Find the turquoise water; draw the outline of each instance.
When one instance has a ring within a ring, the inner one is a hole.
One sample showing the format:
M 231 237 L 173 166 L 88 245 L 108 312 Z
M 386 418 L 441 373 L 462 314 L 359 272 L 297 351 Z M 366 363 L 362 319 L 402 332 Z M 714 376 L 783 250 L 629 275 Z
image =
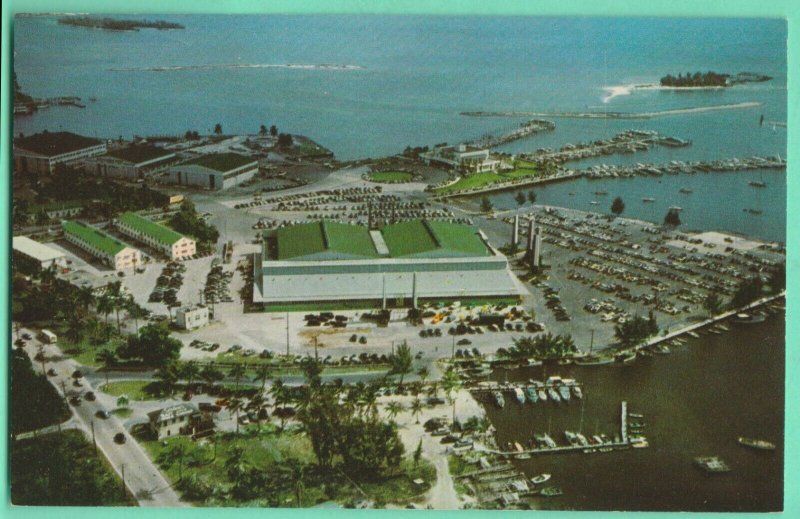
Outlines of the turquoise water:
M 761 113 L 769 121 L 786 121 L 786 24 L 781 20 L 425 17 L 401 16 L 238 16 L 168 15 L 161 18 L 185 24 L 186 30 L 168 31 L 113 32 L 58 25 L 55 18 L 17 18 L 15 25 L 15 69 L 24 90 L 36 97 L 71 95 L 98 99 L 83 109 L 56 106 L 32 116 L 14 118 L 15 133 L 62 129 L 102 137 L 182 133 L 190 128 L 209 133 L 218 121 L 226 132 L 255 132 L 261 124 L 276 124 L 281 130 L 309 135 L 345 159 L 381 156 L 398 152 L 408 145 L 454 142 L 514 128 L 521 119 L 464 117 L 458 113 L 473 110 L 581 111 L 586 110 L 648 111 L 755 101 L 763 104 L 757 108 L 629 121 L 557 119 L 556 131 L 508 144 L 502 150 L 514 153 L 607 137 L 628 128 L 651 129 L 694 141 L 692 148 L 655 149 L 647 153 L 590 160 L 570 166 L 584 167 L 594 163 L 666 162 L 673 159 L 702 160 L 759 155 L 786 155 L 786 129 L 757 126 Z M 785 232 L 785 182 L 770 174 L 770 187 L 759 194 L 741 188 L 743 179 L 720 176 L 685 180 L 706 191 L 708 202 L 733 201 L 719 206 L 673 196 L 677 188 L 671 181 L 638 180 L 597 185 L 629 201 L 626 215 L 660 222 L 668 205 L 685 206 L 684 221 L 695 227 L 721 229 L 782 242 Z M 752 71 L 773 76 L 773 81 L 722 90 L 690 92 L 641 91 L 603 103 L 603 86 L 656 81 L 663 74 L 710 69 L 727 72 Z M 247 64 L 330 63 L 363 67 L 357 70 L 304 70 L 279 68 L 158 71 L 113 71 L 109 69 L 232 63 Z M 588 200 L 566 196 L 562 185 L 542 189 L 539 200 L 588 210 Z M 650 208 L 633 201 L 643 193 L 659 200 Z M 758 219 L 741 211 L 752 207 L 765 211 Z M 495 203 L 508 206 L 509 195 L 499 195 Z
M 514 124 L 505 119 L 473 119 L 458 115 L 465 110 L 583 110 L 587 109 L 649 110 L 744 101 L 764 102 L 763 109 L 680 117 L 625 125 L 669 129 L 699 141 L 709 135 L 699 154 L 727 155 L 741 153 L 743 145 L 764 154 L 783 153 L 786 139 L 762 133 L 754 139 L 749 125 L 763 112 L 768 120 L 786 120 L 786 24 L 779 20 L 743 20 L 423 17 L 401 16 L 236 16 L 166 15 L 162 18 L 186 25 L 185 31 L 111 32 L 59 25 L 54 18 L 18 18 L 15 23 L 15 68 L 24 89 L 34 96 L 73 95 L 98 98 L 85 109 L 55 108 L 15 121 L 15 131 L 28 133 L 56 127 L 103 136 L 183 132 L 189 128 L 209 132 L 218 121 L 229 132 L 255 132 L 260 124 L 275 124 L 286 130 L 315 137 L 343 159 L 385 155 L 407 146 L 473 138 Z M 754 71 L 775 76 L 772 82 L 723 91 L 686 94 L 651 92 L 616 98 L 604 106 L 602 86 L 656 80 L 664 74 L 709 69 L 732 72 Z M 108 69 L 222 63 L 330 63 L 360 65 L 364 70 L 213 69 L 166 72 L 113 72 Z M 559 129 L 542 140 L 558 143 L 597 137 L 615 129 L 611 121 L 558 121 Z M 514 144 L 517 151 L 538 146 L 538 140 Z

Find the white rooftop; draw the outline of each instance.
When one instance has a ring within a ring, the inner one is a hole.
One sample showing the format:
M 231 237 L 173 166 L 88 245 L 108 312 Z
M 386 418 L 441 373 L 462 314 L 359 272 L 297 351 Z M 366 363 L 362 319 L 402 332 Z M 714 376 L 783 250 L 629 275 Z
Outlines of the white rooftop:
M 27 256 L 35 259 L 39 261 L 49 261 L 65 257 L 65 254 L 48 246 L 24 236 L 13 237 L 12 244 L 13 249 Z

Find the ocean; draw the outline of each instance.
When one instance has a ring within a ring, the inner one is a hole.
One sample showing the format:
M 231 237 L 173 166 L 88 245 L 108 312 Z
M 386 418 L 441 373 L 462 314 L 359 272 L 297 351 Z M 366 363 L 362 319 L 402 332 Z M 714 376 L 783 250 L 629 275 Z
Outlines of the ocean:
M 509 154 L 608 137 L 628 128 L 650 129 L 694 141 L 690 148 L 654 151 L 601 159 L 609 163 L 664 162 L 674 159 L 705 160 L 756 155 L 786 155 L 786 129 L 757 124 L 762 113 L 767 121 L 786 122 L 786 23 L 775 19 L 702 19 L 362 16 L 256 16 L 167 15 L 142 17 L 183 23 L 185 30 L 114 32 L 59 25 L 55 17 L 17 17 L 14 28 L 14 67 L 23 90 L 35 97 L 72 95 L 82 97 L 87 108 L 55 107 L 14 119 L 14 134 L 66 130 L 97 137 L 182 134 L 189 129 L 210 133 L 217 122 L 226 133 L 256 132 L 261 124 L 309 136 L 334 151 L 340 160 L 384 156 L 412 146 L 461 141 L 509 130 L 524 119 L 464 117 L 459 112 L 483 110 L 551 111 L 649 111 L 755 101 L 763 104 L 755 108 L 624 121 L 556 119 L 557 130 L 502 146 Z M 702 212 L 684 211 L 683 219 L 693 228 L 713 228 L 781 242 L 785 233 L 785 181 L 772 174 L 769 188 L 758 194 L 721 175 L 703 182 L 724 200 L 737 199 L 735 204 L 707 205 Z M 722 90 L 686 92 L 640 91 L 603 102 L 605 86 L 658 81 L 663 74 L 695 71 L 752 72 L 774 76 L 774 80 Z M 655 180 L 652 189 L 643 189 L 659 201 L 652 207 L 640 207 L 638 182 L 609 182 L 608 190 L 627 200 L 626 216 L 660 221 L 668 205 L 693 205 L 671 196 L 662 196 Z M 282 68 L 213 68 L 152 71 L 153 66 L 331 64 L 359 66 L 346 70 Z M 541 200 L 587 210 L 587 200 L 560 196 L 561 186 L 542 189 Z M 765 211 L 758 219 L 743 211 L 748 207 Z M 501 208 L 511 200 L 506 194 L 494 199 Z M 569 165 L 581 168 L 601 160 L 595 159 Z

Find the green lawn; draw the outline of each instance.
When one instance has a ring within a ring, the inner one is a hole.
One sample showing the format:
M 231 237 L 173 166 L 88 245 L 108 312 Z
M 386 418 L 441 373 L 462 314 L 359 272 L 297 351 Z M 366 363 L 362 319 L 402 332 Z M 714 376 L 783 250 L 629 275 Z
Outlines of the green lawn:
M 209 505 L 246 506 L 297 507 L 297 485 L 292 481 L 293 473 L 289 468 L 294 465 L 303 466 L 303 481 L 300 506 L 305 507 L 332 500 L 342 504 L 366 498 L 339 472 L 323 473 L 316 466 L 312 447 L 308 437 L 298 429 L 290 427 L 282 433 L 273 423 L 260 426 L 253 425 L 243 428 L 241 434 L 223 433 L 216 435 L 213 440 L 192 441 L 184 437 L 174 437 L 161 441 L 145 440 L 140 442 L 152 459 L 156 461 L 184 498 L 197 504 Z M 373 483 L 358 484 L 367 495 L 366 499 L 373 499 L 379 504 L 394 503 L 404 505 L 429 489 L 436 476 L 435 468 L 424 460 L 416 467 L 408 460 L 404 460 L 398 474 Z M 255 467 L 269 476 L 273 483 L 262 491 L 258 500 L 241 501 L 226 494 L 231 485 L 225 465 L 234 446 L 244 449 L 245 467 Z M 182 467 L 176 462 L 164 462 L 165 454 L 178 446 L 185 449 Z M 412 482 L 419 477 L 426 482 L 419 487 Z M 184 479 L 179 483 L 179 471 Z
M 96 359 L 97 354 L 104 349 L 109 349 L 114 351 L 122 339 L 118 338 L 112 338 L 111 340 L 96 345 L 91 343 L 88 337 L 84 337 L 77 343 L 69 341 L 65 336 L 64 331 L 59 331 L 58 336 L 59 337 L 58 344 L 63 353 L 71 357 L 77 362 L 86 366 L 93 367 L 101 367 L 102 363 L 98 362 Z
M 435 193 L 441 194 L 450 193 L 457 191 L 482 188 L 494 184 L 507 182 L 512 180 L 534 176 L 539 174 L 538 170 L 525 167 L 517 167 L 513 170 L 500 173 L 478 173 L 463 177 L 453 184 L 435 190 Z
M 113 382 L 104 385 L 99 388 L 101 391 L 115 397 L 127 395 L 130 400 L 152 400 L 158 398 L 159 394 L 157 382 L 134 380 L 129 381 L 123 381 Z
M 393 182 L 398 183 L 405 182 L 409 182 L 413 179 L 413 175 L 407 172 L 393 171 L 377 171 L 369 174 L 368 179 L 375 182 Z

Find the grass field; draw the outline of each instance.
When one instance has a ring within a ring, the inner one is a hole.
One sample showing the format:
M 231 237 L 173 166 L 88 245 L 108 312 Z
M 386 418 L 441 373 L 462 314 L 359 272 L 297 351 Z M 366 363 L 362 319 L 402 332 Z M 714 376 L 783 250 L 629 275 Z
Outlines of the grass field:
M 381 506 L 388 503 L 403 505 L 427 491 L 436 477 L 435 468 L 423 459 L 417 466 L 405 459 L 398 474 L 379 481 L 359 484 L 360 491 L 338 472 L 323 472 L 318 469 L 310 440 L 298 429 L 291 427 L 282 432 L 272 422 L 261 426 L 251 425 L 242 429 L 242 434 L 224 433 L 216 435 L 212 441 L 194 442 L 184 437 L 175 437 L 160 441 L 147 440 L 140 442 L 151 457 L 158 464 L 187 500 L 204 505 L 292 507 L 309 507 L 327 501 L 334 501 L 342 504 L 370 498 Z M 235 446 L 243 450 L 244 467 L 256 467 L 268 476 L 271 485 L 259 493 L 260 498 L 243 501 L 232 495 L 224 496 L 232 485 L 226 464 Z M 171 450 L 184 448 L 183 463 L 166 461 Z M 298 485 L 294 478 L 302 477 L 302 491 L 298 492 Z M 418 486 L 412 482 L 419 477 L 425 484 Z M 299 471 L 291 467 L 303 467 Z
M 522 166 L 519 162 L 513 170 L 500 173 L 478 173 L 463 177 L 453 184 L 435 190 L 434 192 L 438 194 L 442 194 L 465 190 L 478 189 L 495 184 L 507 182 L 517 179 L 535 176 L 539 174 L 538 170 Z M 531 163 L 525 163 L 526 165 Z
M 104 385 L 99 388 L 103 392 L 115 397 L 127 395 L 130 400 L 152 400 L 158 396 L 158 383 L 148 381 L 132 380 L 130 381 L 123 381 L 113 382 Z
M 377 172 L 373 172 L 369 174 L 369 180 L 376 182 L 387 182 L 394 183 L 409 182 L 413 179 L 413 175 L 407 172 L 393 171 L 381 171 Z
M 103 365 L 96 360 L 97 354 L 101 351 L 105 349 L 115 350 L 121 339 L 113 338 L 108 342 L 97 345 L 91 344 L 87 337 L 82 338 L 80 342 L 74 343 L 65 338 L 63 333 L 59 333 L 59 345 L 62 351 L 71 357 L 77 362 L 83 365 L 91 367 L 99 367 Z

